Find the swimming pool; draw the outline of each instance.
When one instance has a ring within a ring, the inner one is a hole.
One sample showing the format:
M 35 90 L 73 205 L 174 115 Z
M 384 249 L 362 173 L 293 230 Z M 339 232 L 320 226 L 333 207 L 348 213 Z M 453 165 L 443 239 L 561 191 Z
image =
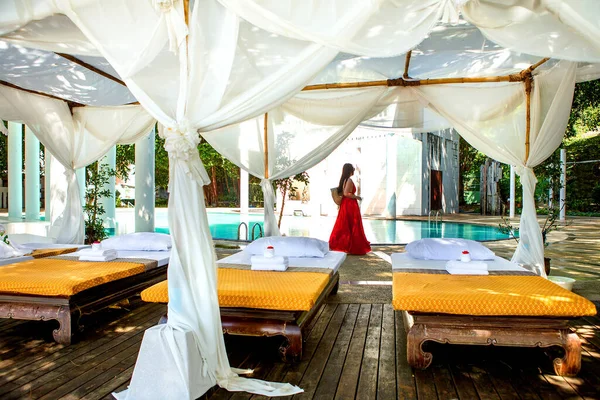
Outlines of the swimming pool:
M 363 219 L 364 228 L 368 240 L 373 244 L 405 244 L 423 238 L 430 238 L 455 237 L 481 241 L 508 239 L 508 235 L 501 233 L 495 226 L 490 226 L 450 222 L 427 223 L 427 221 Z M 259 237 L 259 232 L 263 224 L 263 214 L 255 214 L 242 215 L 234 212 L 219 212 L 209 211 L 208 216 L 211 235 L 216 239 L 233 240 L 238 240 L 238 227 L 243 221 L 248 228 L 248 237 L 244 226 L 241 230 L 242 239 L 250 239 L 254 228 L 254 238 Z M 281 228 L 282 233 L 291 236 L 307 236 L 328 240 L 335 221 L 335 217 L 316 217 L 284 216 Z M 157 208 L 155 214 L 155 232 L 168 233 L 167 209 Z M 128 228 L 133 227 L 133 210 L 129 208 L 128 212 L 118 210 L 117 219 L 121 225 L 130 219 Z M 120 233 L 125 233 L 134 229 L 119 229 Z

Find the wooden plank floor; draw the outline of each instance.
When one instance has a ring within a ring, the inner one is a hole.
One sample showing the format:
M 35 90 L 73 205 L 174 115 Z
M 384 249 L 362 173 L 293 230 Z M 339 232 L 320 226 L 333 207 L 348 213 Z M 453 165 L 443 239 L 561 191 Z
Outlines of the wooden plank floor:
M 394 312 L 390 304 L 326 304 L 309 326 L 302 361 L 296 364 L 286 364 L 278 361 L 276 351 L 280 338 L 266 338 L 228 337 L 226 341 L 231 365 L 244 368 L 254 368 L 254 377 L 297 384 L 306 391 L 293 399 L 580 399 L 600 399 L 600 317 L 578 319 L 573 326 L 583 340 L 582 372 L 575 378 L 553 376 L 550 358 L 540 349 L 456 346 L 431 344 L 434 360 L 432 367 L 424 371 L 414 371 L 406 364 L 405 335 L 400 314 Z M 111 392 L 126 388 L 132 373 L 144 330 L 155 324 L 165 309 L 164 305 L 142 303 L 137 301 L 122 309 L 108 309 L 85 319 L 86 327 L 78 342 L 70 346 L 57 345 L 51 341 L 52 322 L 32 322 L 0 320 L 0 399 L 112 399 Z M 206 395 L 204 399 L 264 399 L 245 393 L 230 393 L 216 388 Z

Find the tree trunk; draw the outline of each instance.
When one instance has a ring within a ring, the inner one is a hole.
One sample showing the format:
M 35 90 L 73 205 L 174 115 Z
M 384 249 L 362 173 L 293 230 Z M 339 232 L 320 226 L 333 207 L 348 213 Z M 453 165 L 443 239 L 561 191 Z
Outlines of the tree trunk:
M 278 228 L 280 228 L 281 223 L 283 214 L 284 206 L 287 190 L 287 188 L 284 188 L 283 194 L 282 197 L 282 202 L 279 217 L 278 224 Z
M 458 194 L 459 200 L 459 205 L 465 205 L 466 203 L 464 196 L 464 179 L 463 175 L 465 172 L 461 169 L 459 176 L 458 190 L 459 190 Z
M 217 202 L 218 195 L 217 194 L 217 190 L 216 173 L 216 169 L 213 165 L 211 168 L 211 181 L 212 195 L 213 199 L 212 200 L 212 205 L 215 206 Z

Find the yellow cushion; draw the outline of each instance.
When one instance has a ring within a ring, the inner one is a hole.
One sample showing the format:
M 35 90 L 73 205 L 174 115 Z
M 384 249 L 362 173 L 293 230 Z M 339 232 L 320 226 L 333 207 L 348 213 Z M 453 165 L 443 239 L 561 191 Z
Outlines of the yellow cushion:
M 251 308 L 296 311 L 307 311 L 311 309 L 329 282 L 329 274 L 309 272 L 289 272 L 257 271 L 226 268 L 218 268 L 218 295 L 220 307 Z M 142 301 L 168 303 L 168 288 L 167 281 L 163 281 L 141 292 Z
M 596 314 L 595 306 L 590 301 L 563 288 L 539 276 L 502 276 L 448 275 L 397 272 L 393 274 L 393 303 L 394 309 L 427 313 L 437 313 L 467 315 L 506 316 L 541 316 L 570 317 L 592 315 Z
M 32 251 L 31 256 L 34 258 L 41 258 L 61 255 L 70 253 L 74 252 L 79 249 L 77 248 L 50 248 L 46 249 L 36 249 Z
M 105 283 L 142 273 L 145 269 L 143 264 L 132 262 L 90 262 L 74 260 L 61 260 L 49 258 L 41 258 L 0 266 L 0 294 L 14 294 L 37 295 L 60 297 L 68 297 L 86 289 Z

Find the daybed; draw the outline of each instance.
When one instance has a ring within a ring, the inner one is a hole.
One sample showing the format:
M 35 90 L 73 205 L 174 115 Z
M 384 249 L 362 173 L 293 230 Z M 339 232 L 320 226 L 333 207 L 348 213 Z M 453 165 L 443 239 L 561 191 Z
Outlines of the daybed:
M 75 252 L 82 248 L 90 246 L 80 245 L 64 245 L 58 244 L 36 243 L 30 243 L 32 244 L 20 245 L 18 249 L 27 251 L 26 255 L 17 256 L 4 258 L 0 258 L 0 266 L 17 263 L 23 261 L 31 260 L 35 258 L 41 258 L 62 255 Z
M 3 266 L 0 270 L 0 317 L 31 320 L 44 320 L 55 319 L 59 321 L 60 327 L 53 331 L 54 340 L 62 344 L 70 344 L 75 329 L 81 329 L 79 318 L 84 314 L 94 312 L 139 293 L 144 289 L 166 278 L 166 271 L 170 252 L 140 252 L 120 251 L 117 260 L 105 262 L 92 262 L 78 261 L 76 252 L 69 255 L 28 260 Z
M 329 294 L 337 292 L 339 281 L 338 269 L 347 256 L 344 252 L 328 251 L 323 258 L 305 257 L 289 257 L 289 267 L 286 272 L 266 271 L 254 271 L 250 269 L 250 255 L 246 252 L 242 251 L 218 261 L 218 291 L 223 331 L 227 334 L 253 336 L 284 336 L 287 340 L 280 346 L 279 351 L 284 360 L 292 361 L 299 360 L 302 354 L 302 330 L 315 315 Z M 168 284 L 164 281 L 143 291 L 141 295 L 143 301 L 168 303 Z
M 402 311 L 407 332 L 407 362 L 415 368 L 425 369 L 431 364 L 433 354 L 422 349 L 426 341 L 455 344 L 511 346 L 518 347 L 542 347 L 559 346 L 564 349 L 564 356 L 553 360 L 555 372 L 559 375 L 576 375 L 581 368 L 581 345 L 578 336 L 569 329 L 568 323 L 570 319 L 597 314 L 593 303 L 515 264 L 496 256 L 493 260 L 487 260 L 489 275 L 449 275 L 445 269 L 446 261 L 416 259 L 407 253 L 394 253 L 392 257 L 393 279 L 393 309 Z

